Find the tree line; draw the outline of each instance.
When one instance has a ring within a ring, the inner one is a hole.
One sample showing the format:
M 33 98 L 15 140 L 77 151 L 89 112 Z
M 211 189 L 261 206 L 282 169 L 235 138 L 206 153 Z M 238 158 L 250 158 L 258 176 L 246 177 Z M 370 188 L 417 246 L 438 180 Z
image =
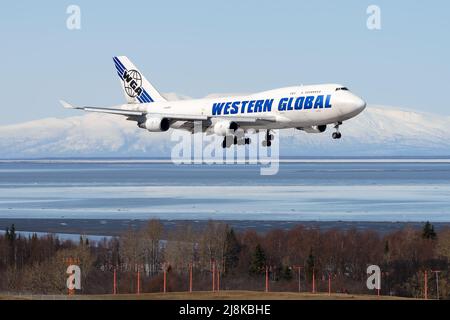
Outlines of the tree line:
M 261 234 L 251 230 L 236 232 L 225 223 L 210 221 L 200 229 L 187 222 L 179 224 L 175 229 L 166 230 L 159 220 L 150 220 L 143 229 L 129 229 L 118 237 L 106 238 L 97 242 L 90 242 L 84 236 L 78 241 L 61 240 L 52 233 L 40 238 L 35 234 L 26 237 L 18 235 L 13 224 L 0 238 L 0 292 L 55 294 L 67 292 L 66 286 L 68 260 L 76 260 L 82 271 L 82 294 L 99 294 L 112 293 L 115 272 L 118 293 L 136 293 L 138 271 L 141 292 L 155 292 L 162 291 L 164 271 L 166 274 L 168 291 L 187 291 L 189 287 L 189 271 L 193 271 L 193 290 L 211 290 L 213 267 L 220 276 L 220 290 L 264 290 L 266 271 L 269 278 L 271 291 L 299 291 L 312 291 L 313 280 L 317 291 L 327 291 L 330 280 L 333 292 L 360 294 L 372 294 L 366 287 L 367 267 L 374 264 L 382 269 L 381 294 L 423 298 L 425 270 L 428 274 L 429 296 L 437 296 L 433 271 L 439 271 L 439 297 L 450 299 L 449 263 L 450 259 L 450 227 L 436 232 L 430 223 L 426 223 L 422 230 L 408 228 L 383 235 L 371 230 L 325 230 L 298 225 L 288 230 L 275 229 Z

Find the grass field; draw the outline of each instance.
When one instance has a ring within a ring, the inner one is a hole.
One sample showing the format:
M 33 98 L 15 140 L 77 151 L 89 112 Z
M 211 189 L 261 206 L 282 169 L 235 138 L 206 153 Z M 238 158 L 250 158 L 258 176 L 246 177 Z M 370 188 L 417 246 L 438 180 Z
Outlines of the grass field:
M 278 292 L 269 292 L 269 293 L 254 291 L 223 291 L 214 293 L 205 291 L 191 293 L 185 292 L 155 293 L 147 293 L 138 295 L 134 294 L 100 295 L 76 295 L 72 296 L 62 295 L 0 295 L 0 299 L 13 300 L 21 299 L 26 300 L 117 300 L 267 300 L 356 300 L 405 300 L 409 298 L 387 296 L 365 295 L 337 294 L 333 294 L 330 296 L 326 293 L 318 293 L 314 294 L 310 293 Z

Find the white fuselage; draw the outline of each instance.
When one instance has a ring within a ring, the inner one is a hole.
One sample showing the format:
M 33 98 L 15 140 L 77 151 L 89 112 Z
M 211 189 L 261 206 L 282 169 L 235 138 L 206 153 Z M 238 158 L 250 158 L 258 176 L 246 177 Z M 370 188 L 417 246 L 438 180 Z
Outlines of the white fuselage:
M 334 84 L 288 87 L 256 93 L 249 95 L 202 99 L 156 102 L 131 105 L 123 105 L 122 108 L 143 111 L 150 117 L 154 114 L 179 114 L 197 116 L 206 116 L 212 119 L 212 124 L 229 119 L 233 121 L 240 120 L 244 122 L 238 126 L 244 129 L 270 129 L 305 128 L 342 122 L 359 114 L 365 108 L 366 103 L 343 86 Z M 173 121 L 171 127 L 177 129 L 186 129 L 184 125 L 185 121 Z M 257 121 L 246 123 L 245 118 L 259 118 Z M 264 121 L 268 116 L 272 117 L 272 121 Z

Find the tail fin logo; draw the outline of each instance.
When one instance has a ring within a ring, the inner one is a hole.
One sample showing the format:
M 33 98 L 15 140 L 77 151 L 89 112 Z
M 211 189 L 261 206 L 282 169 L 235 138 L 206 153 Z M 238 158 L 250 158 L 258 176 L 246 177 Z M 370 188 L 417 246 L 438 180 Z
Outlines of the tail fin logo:
M 123 76 L 125 92 L 128 93 L 126 94 L 132 98 L 133 98 L 137 97 L 141 95 L 143 91 L 142 87 L 142 77 L 140 73 L 136 70 L 124 70 Z

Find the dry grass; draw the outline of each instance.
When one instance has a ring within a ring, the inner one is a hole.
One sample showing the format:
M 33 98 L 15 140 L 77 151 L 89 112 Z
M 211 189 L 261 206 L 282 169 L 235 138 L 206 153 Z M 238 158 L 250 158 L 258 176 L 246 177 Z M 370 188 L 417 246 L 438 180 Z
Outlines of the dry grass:
M 365 295 L 339 294 L 333 294 L 330 296 L 326 293 L 318 293 L 314 294 L 310 293 L 278 292 L 269 292 L 269 293 L 254 291 L 223 291 L 214 293 L 205 291 L 191 293 L 185 292 L 153 293 L 147 293 L 138 295 L 134 294 L 100 295 L 76 295 L 72 296 L 62 295 L 0 295 L 0 299 L 15 300 L 19 299 L 30 300 L 30 299 L 37 300 L 375 300 L 379 299 L 384 300 L 405 300 L 409 298 L 387 296 Z

